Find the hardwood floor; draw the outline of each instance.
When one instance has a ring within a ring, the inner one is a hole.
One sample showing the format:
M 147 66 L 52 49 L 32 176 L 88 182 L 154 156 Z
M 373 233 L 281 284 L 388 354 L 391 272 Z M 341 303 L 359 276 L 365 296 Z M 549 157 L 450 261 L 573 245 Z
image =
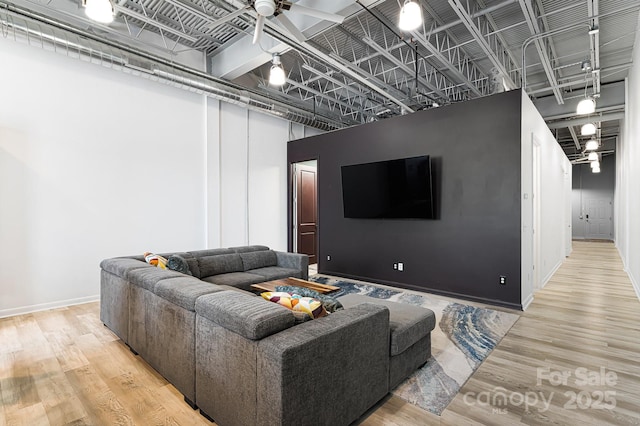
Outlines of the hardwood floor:
M 543 289 L 536 293 L 535 300 L 494 350 L 463 387 L 441 417 L 418 411 L 412 406 L 397 398 L 391 398 L 363 421 L 362 425 L 536 425 L 540 424 L 571 425 L 619 425 L 640 424 L 640 304 L 613 243 L 573 241 L 573 252 Z M 507 404 L 500 405 L 500 395 L 507 396 Z M 586 375 L 592 382 L 582 383 Z M 560 380 L 564 371 L 567 380 Z M 527 409 L 526 398 L 532 403 Z
M 390 395 L 359 422 L 363 425 L 522 425 L 550 424 L 563 425 L 640 424 L 640 305 L 613 243 L 581 242 L 573 243 L 573 252 L 506 336 L 464 386 L 440 418 Z M 142 360 L 137 357 L 100 322 L 97 302 L 9 318 L 0 320 L 0 425 L 62 425 L 66 424 L 125 425 L 137 424 L 202 425 L 212 424 L 187 406 L 178 392 Z M 493 405 L 486 403 L 502 395 L 506 398 L 506 405 L 498 398 Z M 563 383 L 554 382 L 564 372 L 566 379 Z M 580 383 L 585 375 L 592 383 Z

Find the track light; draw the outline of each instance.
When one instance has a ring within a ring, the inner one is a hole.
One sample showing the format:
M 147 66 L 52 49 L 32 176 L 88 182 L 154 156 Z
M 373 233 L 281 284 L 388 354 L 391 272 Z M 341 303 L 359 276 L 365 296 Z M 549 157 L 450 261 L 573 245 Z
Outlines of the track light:
M 598 141 L 594 139 L 590 139 L 586 144 L 585 149 L 589 151 L 597 150 L 599 146 Z
M 418 3 L 410 0 L 405 0 L 404 4 L 400 11 L 399 21 L 398 25 L 401 30 L 405 31 L 409 31 L 413 30 L 417 28 L 421 25 L 423 21 L 421 8 Z
M 586 123 L 588 124 L 584 124 L 581 128 L 581 135 L 583 136 L 587 136 L 594 135 L 596 132 L 596 127 L 594 123 Z
M 594 35 L 599 33 L 599 27 L 595 25 L 592 25 L 589 30 L 588 33 L 590 35 Z
M 592 69 L 590 60 L 586 59 L 588 60 L 584 60 L 581 64 L 581 70 L 586 72 L 591 70 Z
M 596 104 L 595 99 L 589 97 L 582 100 L 578 103 L 576 113 L 579 115 L 591 114 L 591 113 L 595 112 Z
M 113 5 L 110 0 L 83 0 L 85 11 L 86 16 L 95 21 L 101 23 L 108 24 L 114 21 L 114 13 L 115 13 Z
M 272 59 L 272 66 L 270 71 L 269 82 L 272 85 L 276 86 L 280 86 L 284 85 L 286 78 L 284 70 L 282 67 L 280 59 L 280 55 L 274 52 Z
M 598 160 L 598 155 L 597 153 L 592 151 L 588 155 L 588 160 L 590 161 L 594 161 Z

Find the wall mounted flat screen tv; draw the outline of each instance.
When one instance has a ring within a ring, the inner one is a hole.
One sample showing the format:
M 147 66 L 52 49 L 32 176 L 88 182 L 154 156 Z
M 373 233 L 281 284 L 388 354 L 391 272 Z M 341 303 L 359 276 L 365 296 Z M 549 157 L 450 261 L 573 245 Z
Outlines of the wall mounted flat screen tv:
M 431 161 L 429 155 L 369 163 L 341 166 L 344 218 L 389 219 L 435 219 L 434 214 Z

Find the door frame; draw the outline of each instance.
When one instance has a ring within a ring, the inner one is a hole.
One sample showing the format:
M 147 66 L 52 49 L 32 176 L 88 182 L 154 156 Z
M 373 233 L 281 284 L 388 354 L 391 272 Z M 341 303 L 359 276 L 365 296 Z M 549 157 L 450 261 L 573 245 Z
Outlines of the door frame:
M 533 294 L 541 289 L 540 264 L 541 259 L 540 242 L 540 215 L 541 201 L 540 197 L 541 189 L 541 143 L 532 132 L 532 223 L 532 239 L 533 269 L 532 274 L 533 286 Z
M 319 173 L 319 167 L 320 159 L 317 157 L 298 161 L 290 161 L 288 169 L 288 185 L 287 192 L 288 203 L 287 218 L 288 224 L 287 228 L 288 240 L 288 252 L 297 253 L 297 205 L 295 199 L 297 192 L 297 182 L 296 165 L 300 163 L 304 163 L 312 161 L 316 161 L 316 250 L 317 262 L 319 265 L 320 259 L 319 251 L 320 247 L 320 213 L 319 204 L 320 196 Z

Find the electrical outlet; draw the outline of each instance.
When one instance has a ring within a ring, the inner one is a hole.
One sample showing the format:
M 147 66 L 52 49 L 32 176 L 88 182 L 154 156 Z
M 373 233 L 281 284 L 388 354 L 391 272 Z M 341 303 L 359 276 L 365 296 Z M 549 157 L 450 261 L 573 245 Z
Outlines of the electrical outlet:
M 330 261 L 331 260 L 331 256 L 329 255 L 327 255 L 327 261 Z
M 504 285 L 506 285 L 506 276 L 501 275 L 500 277 L 499 275 L 499 284 Z
M 403 271 L 404 270 L 404 266 L 402 262 L 398 263 L 398 269 L 399 271 Z
M 396 263 L 393 264 L 393 269 L 396 270 L 398 269 L 398 264 Z

